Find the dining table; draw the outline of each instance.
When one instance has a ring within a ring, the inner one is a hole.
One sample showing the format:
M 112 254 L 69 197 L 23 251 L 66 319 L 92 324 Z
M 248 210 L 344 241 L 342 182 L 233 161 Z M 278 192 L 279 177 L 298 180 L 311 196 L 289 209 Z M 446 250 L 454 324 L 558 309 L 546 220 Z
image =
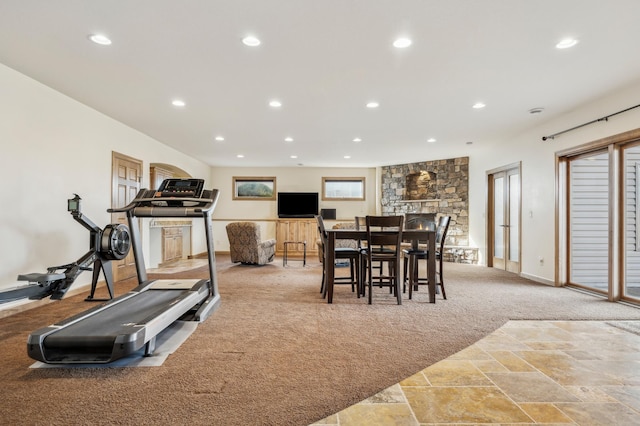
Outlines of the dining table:
M 413 249 L 417 249 L 419 243 L 427 243 L 428 252 L 435 254 L 427 257 L 427 270 L 429 302 L 436 303 L 436 231 L 432 229 L 405 229 L 401 232 L 403 241 L 411 242 Z M 332 301 L 335 277 L 335 254 L 336 240 L 341 239 L 364 241 L 368 238 L 366 230 L 346 229 L 326 229 L 327 237 L 327 246 L 325 252 L 326 280 L 327 286 L 327 300 L 331 305 Z

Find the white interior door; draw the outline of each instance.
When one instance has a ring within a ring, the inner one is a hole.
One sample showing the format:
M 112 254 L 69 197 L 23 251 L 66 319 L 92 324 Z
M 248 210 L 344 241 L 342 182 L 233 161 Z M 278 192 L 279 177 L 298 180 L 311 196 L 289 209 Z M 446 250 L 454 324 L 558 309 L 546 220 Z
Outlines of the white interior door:
M 490 237 L 489 246 L 491 250 L 491 266 L 513 272 L 520 273 L 520 211 L 521 195 L 520 166 L 489 174 L 490 196 Z

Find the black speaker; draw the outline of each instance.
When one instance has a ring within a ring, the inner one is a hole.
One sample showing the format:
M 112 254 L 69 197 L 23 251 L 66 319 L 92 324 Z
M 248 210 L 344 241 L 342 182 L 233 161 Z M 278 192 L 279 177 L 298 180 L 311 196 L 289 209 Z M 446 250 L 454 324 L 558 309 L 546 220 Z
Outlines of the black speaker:
M 334 220 L 336 219 L 336 209 L 321 209 L 321 216 L 323 219 Z

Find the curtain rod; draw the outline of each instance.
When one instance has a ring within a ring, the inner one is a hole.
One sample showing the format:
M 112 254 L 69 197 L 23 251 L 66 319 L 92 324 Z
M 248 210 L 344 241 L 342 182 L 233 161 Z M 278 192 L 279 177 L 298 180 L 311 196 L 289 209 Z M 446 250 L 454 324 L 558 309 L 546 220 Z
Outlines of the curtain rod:
M 614 116 L 631 110 L 640 107 L 640 104 L 633 106 L 617 112 L 591 121 L 571 128 L 566 130 L 561 131 L 548 136 L 543 136 L 541 140 L 545 141 L 549 139 L 553 139 L 557 136 L 577 129 L 591 124 L 603 121 L 608 121 L 609 118 Z

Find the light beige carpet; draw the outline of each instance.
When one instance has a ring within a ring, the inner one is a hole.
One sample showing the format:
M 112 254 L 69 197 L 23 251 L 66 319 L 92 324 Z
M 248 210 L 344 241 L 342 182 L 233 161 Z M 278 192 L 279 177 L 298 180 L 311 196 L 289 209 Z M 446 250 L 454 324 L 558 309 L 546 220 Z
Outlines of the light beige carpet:
M 372 395 L 479 340 L 512 319 L 581 320 L 640 320 L 640 310 L 575 291 L 537 284 L 504 272 L 478 266 L 445 264 L 447 299 L 430 305 L 424 288 L 411 300 L 398 307 L 386 289 L 376 289 L 373 306 L 354 296 L 349 286 L 337 286 L 332 306 L 320 297 L 321 264 L 282 267 L 281 259 L 262 267 L 232 265 L 227 256 L 218 256 L 218 272 L 222 304 L 159 368 L 29 369 L 33 361 L 25 354 L 28 333 L 90 307 L 80 295 L 0 319 L 0 381 L 2 388 L 2 421 L 6 424 L 55 424 L 66 425 L 105 424 L 274 425 L 308 425 Z M 206 268 L 178 274 L 185 278 L 206 277 Z M 131 282 L 116 284 L 118 295 L 133 286 Z

